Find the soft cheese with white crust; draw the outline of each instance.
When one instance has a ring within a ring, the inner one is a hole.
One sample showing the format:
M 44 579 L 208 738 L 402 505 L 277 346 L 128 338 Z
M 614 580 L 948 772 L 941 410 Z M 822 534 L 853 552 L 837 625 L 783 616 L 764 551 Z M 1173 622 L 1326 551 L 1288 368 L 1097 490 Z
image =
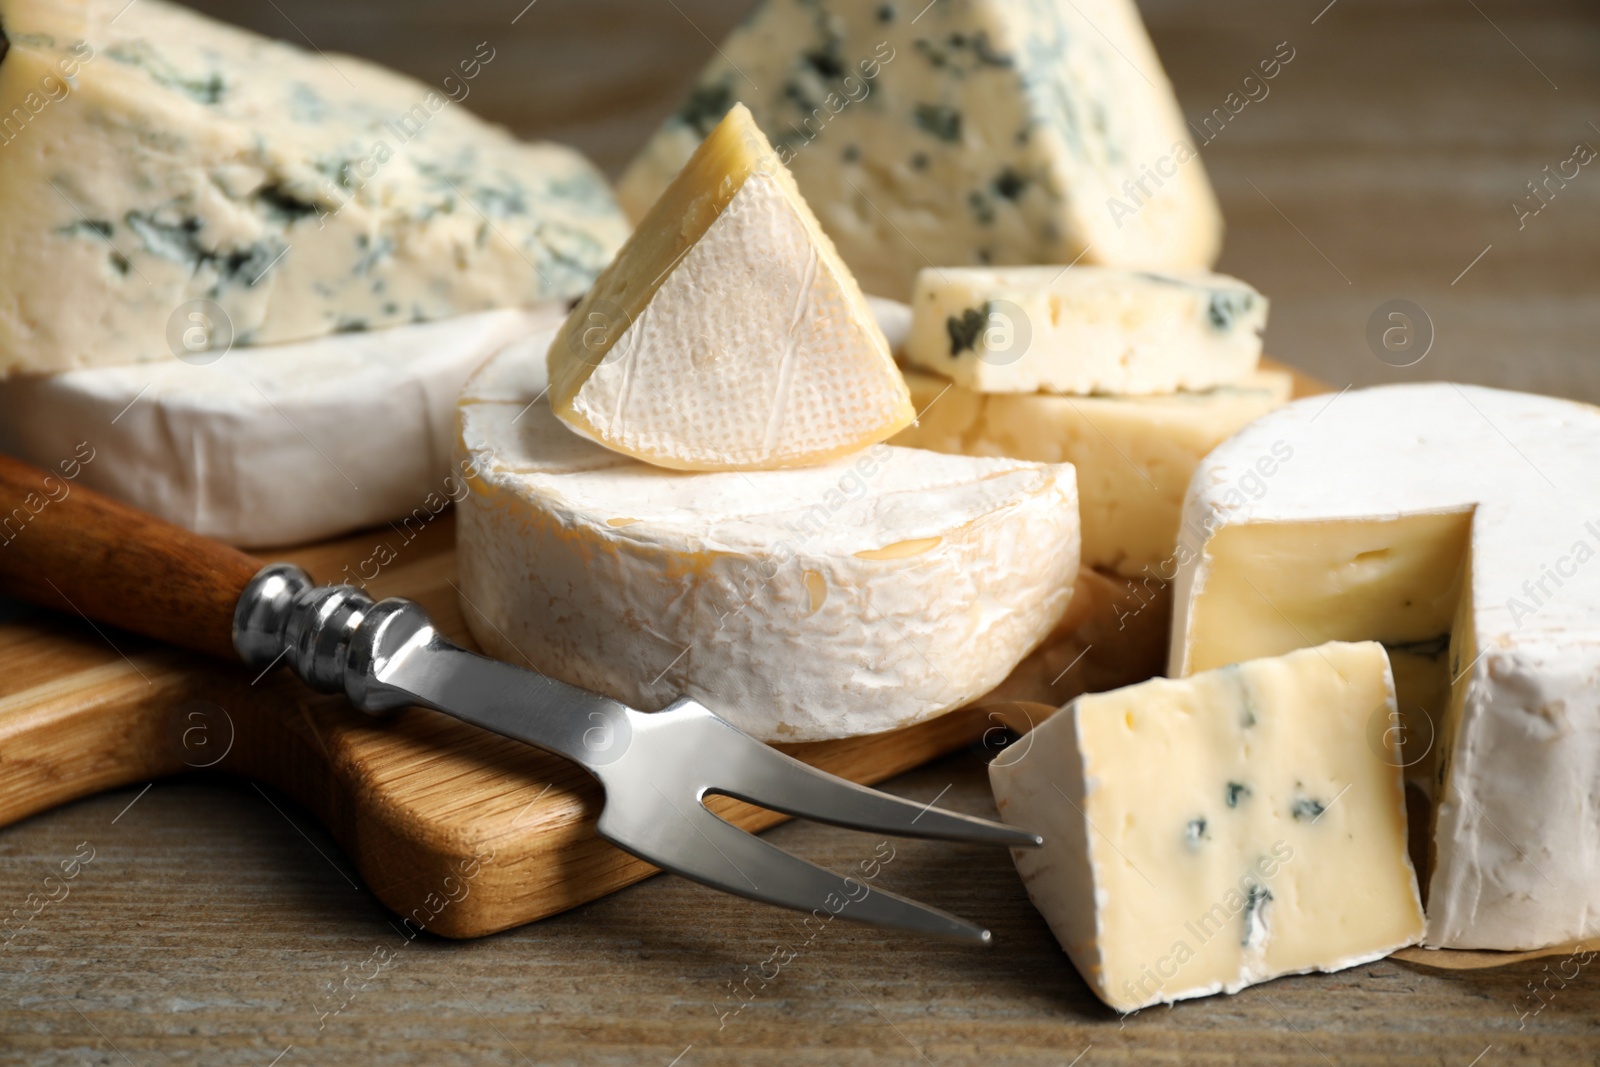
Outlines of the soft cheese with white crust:
M 350 56 L 319 54 L 222 24 L 164 0 L 0 0 L 6 46 L 0 49 L 0 235 L 0 373 L 53 371 L 168 357 L 199 312 L 210 321 L 209 345 L 270 344 L 574 297 L 586 290 L 620 245 L 629 229 L 602 175 L 575 151 L 551 144 L 526 144 L 470 114 L 475 88 L 508 60 L 490 41 L 465 48 L 431 86 Z
M 1205 272 L 1164 272 L 1086 266 L 992 268 L 927 268 L 920 273 L 912 302 L 913 324 L 903 355 L 909 365 L 935 372 L 977 392 L 1133 396 L 1204 390 L 1241 381 L 1258 368 L 1268 307 L 1266 298 L 1241 280 Z
M 872 294 L 904 300 L 923 266 L 1086 262 L 1131 266 L 1208 267 L 1219 249 L 1222 219 L 1190 133 L 1133 0 L 763 0 L 718 49 L 687 98 L 628 168 L 618 185 L 618 197 L 636 220 L 654 202 L 698 144 L 737 100 L 748 105 L 863 287 Z
M 887 438 L 913 420 L 909 397 L 871 308 L 747 110 L 740 106 L 714 129 L 572 314 L 548 351 L 552 408 L 572 429 L 608 447 L 661 466 L 690 470 L 768 469 L 827 462 Z
M 1170 670 L 1182 674 L 1328 640 L 1376 639 L 1409 652 L 1434 651 L 1438 696 L 1431 705 L 1402 707 L 1407 763 L 1430 767 L 1435 807 L 1426 897 L 1428 945 L 1453 948 L 1528 949 L 1594 936 L 1600 929 L 1600 625 L 1600 409 L 1564 400 L 1448 383 L 1392 386 L 1301 400 L 1257 421 L 1206 457 L 1191 483 L 1182 530 Z M 1275 457 L 1270 478 L 1259 474 L 1263 456 Z
M 486 650 L 650 711 L 688 694 L 752 735 L 776 741 L 806 741 L 887 731 L 936 716 L 986 693 L 1047 636 L 1068 607 L 1078 563 L 1076 495 L 1071 467 L 942 455 L 880 444 L 830 465 L 751 472 L 677 472 L 632 459 L 570 433 L 542 399 L 544 336 L 516 343 L 494 358 L 467 384 L 460 410 L 461 458 L 475 469 L 470 493 L 459 509 L 458 541 L 464 616 Z
M 392 520 L 411 537 L 463 494 L 461 472 L 454 469 L 456 401 L 463 384 L 483 361 L 515 338 L 559 324 L 566 305 L 552 304 L 537 309 L 488 311 L 432 322 L 285 344 L 196 353 L 159 360 L 0 380 L 0 452 L 49 468 L 85 444 L 96 458 L 83 466 L 80 483 L 205 536 L 247 548 L 306 543 Z
M 1406 815 L 1398 749 L 1371 743 L 1368 722 L 1394 709 L 1386 652 L 1378 644 L 1329 644 L 1181 678 L 1157 679 L 1111 692 L 1080 697 L 1004 751 L 989 767 L 1001 818 L 1043 835 L 1044 849 L 1014 851 L 1015 861 L 1033 902 L 1097 996 L 1121 1011 L 1242 988 L 1285 974 L 1337 970 L 1378 958 L 1420 939 L 1423 919 L 1416 878 L 1406 851 Z

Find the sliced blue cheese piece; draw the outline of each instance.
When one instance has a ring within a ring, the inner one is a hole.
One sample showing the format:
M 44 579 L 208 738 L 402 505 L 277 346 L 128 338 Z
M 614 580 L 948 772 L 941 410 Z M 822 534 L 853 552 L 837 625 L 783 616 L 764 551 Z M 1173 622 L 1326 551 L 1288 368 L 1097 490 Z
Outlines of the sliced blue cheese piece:
M 1202 272 L 1161 272 L 1104 267 L 1035 266 L 999 268 L 932 268 L 921 271 L 912 303 L 913 323 L 903 354 L 906 363 L 935 372 L 974 392 L 1144 396 L 1206 390 L 1243 381 L 1259 366 L 1268 300 L 1245 282 L 1225 275 Z
M 444 86 L 429 86 L 352 57 L 314 53 L 218 23 L 163 0 L 0 0 L 0 153 L 0 259 L 14 267 L 0 296 L 0 372 L 44 372 L 168 357 L 203 345 L 269 344 L 578 296 L 608 262 L 629 231 L 602 175 L 577 153 L 556 145 L 523 143 L 472 115 Z M 478 75 L 495 51 L 487 43 L 462 63 Z
M 1181 680 L 1157 679 L 1115 691 L 1080 697 L 1004 751 L 989 770 L 1002 819 L 1043 835 L 1045 847 L 1013 853 L 1027 892 L 1086 981 L 1107 1004 L 1126 1013 L 1157 1003 L 1238 990 L 1285 974 L 1337 970 L 1381 957 L 1421 939 L 1424 921 L 1416 876 L 1407 852 L 1407 825 L 1399 753 L 1392 736 L 1369 727 L 1395 710 L 1393 684 L 1382 645 L 1336 643 L 1207 671 Z
M 884 0 L 764 0 L 721 46 L 684 102 L 634 161 L 619 184 L 619 197 L 634 218 L 640 218 L 735 101 L 745 103 L 793 173 L 806 199 L 867 293 L 906 300 L 918 269 L 929 266 L 1082 262 L 1133 266 L 1208 267 L 1220 248 L 1221 222 L 1216 202 L 1164 72 L 1132 0 Z

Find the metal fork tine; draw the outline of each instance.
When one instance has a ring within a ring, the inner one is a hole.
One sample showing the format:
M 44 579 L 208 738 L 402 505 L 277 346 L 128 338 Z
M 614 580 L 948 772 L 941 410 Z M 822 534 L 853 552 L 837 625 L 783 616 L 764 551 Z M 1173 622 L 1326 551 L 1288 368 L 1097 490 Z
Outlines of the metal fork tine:
M 598 828 L 601 836 L 648 862 L 712 888 L 770 904 L 812 913 L 806 922 L 828 922 L 834 917 L 951 939 L 988 944 L 992 937 L 987 930 L 947 913 L 871 886 L 864 880 L 845 877 L 794 856 L 718 818 L 696 803 L 671 803 L 678 817 L 662 814 L 669 825 L 659 826 L 647 841 L 625 839 L 614 831 L 626 831 L 626 825 L 609 825 L 604 813 Z
M 993 821 L 944 810 L 889 794 L 830 775 L 729 728 L 724 731 L 731 740 L 723 742 L 746 749 L 738 760 L 725 760 L 710 776 L 714 783 L 709 790 L 790 815 L 859 830 L 903 836 L 1014 847 L 1038 847 L 1044 842 L 1038 835 Z

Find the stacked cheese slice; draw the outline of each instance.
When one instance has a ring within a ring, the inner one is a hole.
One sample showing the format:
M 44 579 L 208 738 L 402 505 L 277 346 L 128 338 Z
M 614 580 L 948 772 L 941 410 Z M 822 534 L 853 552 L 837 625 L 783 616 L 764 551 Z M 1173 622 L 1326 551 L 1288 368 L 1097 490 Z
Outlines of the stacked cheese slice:
M 877 732 L 914 723 L 970 702 L 995 686 L 1050 633 L 1068 609 L 1078 565 L 1077 497 L 1070 465 L 941 455 L 881 443 L 912 419 L 907 390 L 864 297 L 747 112 L 736 107 L 704 143 L 559 332 L 518 342 L 490 360 L 466 387 L 460 410 L 460 457 L 473 489 L 461 510 L 458 537 L 465 618 L 487 650 L 649 710 L 688 694 L 760 739 L 805 741 Z
M 1288 372 L 1258 369 L 1267 302 L 1244 282 L 1216 274 L 1056 266 L 1012 268 L 929 268 L 920 274 L 902 360 L 920 420 L 894 443 L 946 452 L 1072 463 L 1079 473 L 1084 563 L 1130 581 L 1129 613 L 1161 600 L 1163 587 L 1177 573 L 1174 556 L 1183 493 L 1200 458 L 1246 424 L 1287 401 L 1293 383 Z

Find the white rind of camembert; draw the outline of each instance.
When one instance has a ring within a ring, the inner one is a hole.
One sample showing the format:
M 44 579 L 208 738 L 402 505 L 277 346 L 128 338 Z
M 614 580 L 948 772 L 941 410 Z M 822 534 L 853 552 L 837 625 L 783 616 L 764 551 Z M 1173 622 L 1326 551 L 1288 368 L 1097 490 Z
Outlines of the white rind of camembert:
M 603 448 L 567 430 L 542 399 L 546 335 L 514 344 L 495 357 L 467 385 L 460 408 L 461 460 L 475 471 L 470 494 L 459 510 L 458 545 L 464 614 L 476 638 L 490 652 L 650 711 L 688 694 L 755 737 L 781 741 L 807 741 L 881 732 L 932 718 L 986 693 L 1049 634 L 1068 608 L 1080 554 L 1074 479 L 1070 466 L 948 456 L 881 445 L 826 466 L 771 471 L 687 473 L 664 470 Z
M 392 520 L 411 536 L 463 495 L 464 479 L 453 468 L 457 398 L 464 383 L 483 361 L 511 341 L 560 322 L 565 305 L 556 303 L 537 310 L 502 309 L 433 322 L 276 345 L 37 376 L 16 376 L 0 382 L 0 451 L 50 469 L 85 445 L 95 457 L 83 466 L 79 483 L 206 536 L 245 548 L 302 544 Z
M 1399 708 L 1401 721 L 1373 726 L 1404 733 L 1406 765 L 1427 771 L 1436 805 L 1427 888 L 1429 946 L 1515 951 L 1600 935 L 1600 568 L 1600 410 L 1575 402 L 1471 386 L 1440 383 L 1390 386 L 1298 401 L 1258 420 L 1210 454 L 1196 471 L 1185 506 L 1169 669 L 1176 675 L 1329 640 L 1377 639 L 1435 679 Z

